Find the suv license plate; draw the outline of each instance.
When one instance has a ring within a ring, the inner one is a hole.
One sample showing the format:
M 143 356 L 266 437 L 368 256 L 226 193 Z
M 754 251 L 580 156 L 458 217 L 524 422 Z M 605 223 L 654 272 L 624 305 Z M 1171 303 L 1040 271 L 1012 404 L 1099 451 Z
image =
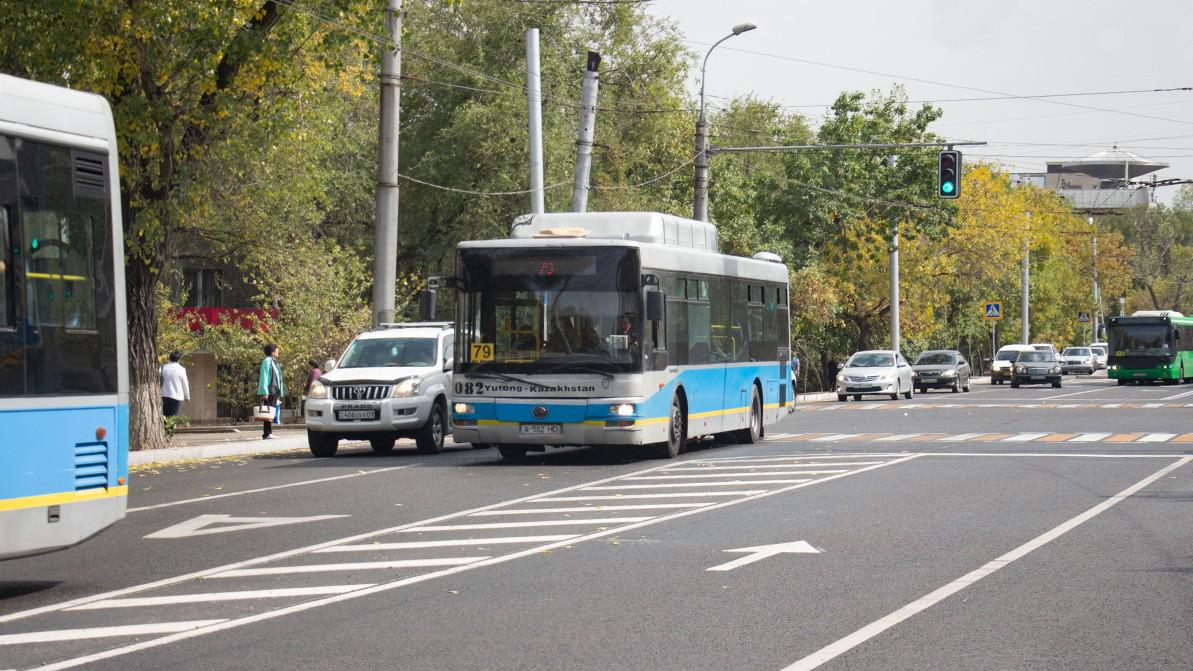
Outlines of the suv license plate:
M 378 412 L 374 410 L 341 410 L 336 413 L 337 418 L 341 420 L 373 420 L 378 419 Z
M 921 382 L 926 383 L 933 383 L 937 382 L 937 379 L 933 377 L 924 377 L 926 378 L 921 378 Z
M 1042 380 L 1046 377 L 1042 375 L 1032 375 L 1031 378 L 1033 380 Z
M 520 424 L 520 434 L 525 435 L 558 435 L 562 434 L 562 424 Z

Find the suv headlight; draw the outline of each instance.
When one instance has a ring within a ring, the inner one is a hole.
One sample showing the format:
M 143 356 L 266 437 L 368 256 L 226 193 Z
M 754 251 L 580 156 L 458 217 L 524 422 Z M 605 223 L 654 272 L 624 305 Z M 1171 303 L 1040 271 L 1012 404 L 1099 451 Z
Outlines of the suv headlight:
M 1017 364 L 1015 367 L 1015 371 L 1021 373 L 1027 372 L 1026 371 L 1026 366 L 1021 364 Z
M 844 373 L 839 373 L 836 378 L 838 383 L 842 383 L 845 381 L 845 377 Z
M 1055 373 L 1060 373 L 1062 368 L 1058 365 L 1057 365 L 1053 367 L 1052 368 L 1050 372 Z
M 956 375 L 956 371 L 954 370 L 947 370 L 942 373 L 942 377 L 955 377 Z
M 308 399 L 324 399 L 328 398 L 328 390 L 326 386 L 318 380 L 314 380 L 311 385 L 308 394 Z
M 408 397 L 418 395 L 421 379 L 417 377 L 410 377 L 394 385 L 391 390 L 391 397 Z

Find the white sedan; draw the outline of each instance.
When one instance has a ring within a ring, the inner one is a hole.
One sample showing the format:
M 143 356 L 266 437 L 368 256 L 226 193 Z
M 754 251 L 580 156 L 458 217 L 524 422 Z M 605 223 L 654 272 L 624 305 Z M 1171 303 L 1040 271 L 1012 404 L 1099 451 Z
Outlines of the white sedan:
M 901 392 L 906 399 L 911 399 L 914 393 L 912 368 L 900 352 L 890 350 L 871 350 L 857 352 L 850 357 L 837 377 L 836 384 L 837 399 L 844 403 L 851 394 L 856 402 L 864 394 L 878 394 L 889 395 L 892 400 L 896 400 Z

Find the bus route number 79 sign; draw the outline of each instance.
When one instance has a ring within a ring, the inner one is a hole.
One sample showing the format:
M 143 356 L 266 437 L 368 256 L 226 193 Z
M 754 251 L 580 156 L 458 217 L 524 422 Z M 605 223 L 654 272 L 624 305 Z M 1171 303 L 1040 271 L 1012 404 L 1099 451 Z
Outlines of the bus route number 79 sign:
M 470 360 L 474 362 L 491 362 L 494 358 L 494 345 L 491 343 L 470 343 Z

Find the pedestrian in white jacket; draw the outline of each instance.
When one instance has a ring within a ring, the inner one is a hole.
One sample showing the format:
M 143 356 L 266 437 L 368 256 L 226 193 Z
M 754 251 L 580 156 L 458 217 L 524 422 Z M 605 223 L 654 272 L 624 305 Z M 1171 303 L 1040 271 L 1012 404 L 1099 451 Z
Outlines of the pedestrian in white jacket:
M 182 401 L 190 401 L 189 383 L 185 369 L 179 362 L 182 356 L 180 352 L 174 351 L 169 356 L 169 361 L 160 368 L 160 379 L 163 410 L 163 415 L 167 417 L 178 416 Z

